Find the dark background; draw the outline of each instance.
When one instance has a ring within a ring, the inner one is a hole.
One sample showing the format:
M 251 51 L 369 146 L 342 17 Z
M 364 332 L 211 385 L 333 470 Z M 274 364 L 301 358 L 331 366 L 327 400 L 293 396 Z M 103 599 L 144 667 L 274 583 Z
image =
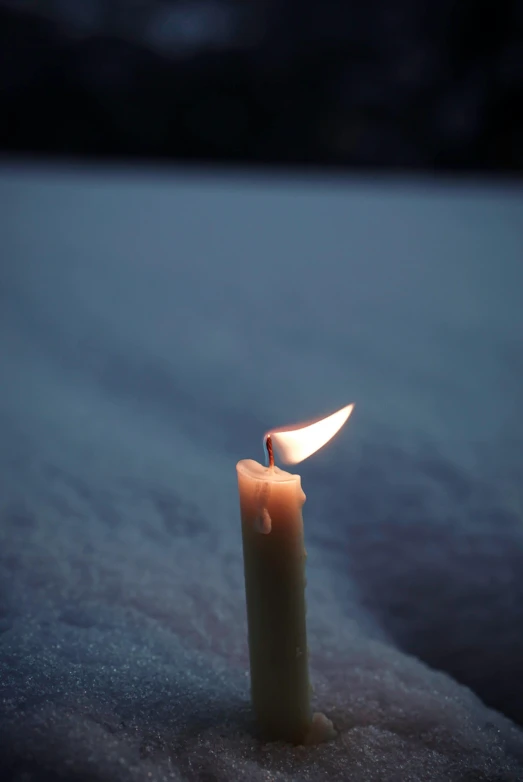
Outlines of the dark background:
M 521 171 L 523 160 L 523 3 L 519 0 L 387 0 L 293 3 L 288 0 L 133 0 L 0 0 L 0 148 L 6 153 L 133 159 L 137 158 L 247 164 L 463 172 L 511 175 Z

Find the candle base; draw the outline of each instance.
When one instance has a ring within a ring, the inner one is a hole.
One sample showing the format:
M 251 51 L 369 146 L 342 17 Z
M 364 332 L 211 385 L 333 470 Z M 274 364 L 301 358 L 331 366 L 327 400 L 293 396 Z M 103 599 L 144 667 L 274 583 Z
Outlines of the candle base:
M 303 723 L 300 731 L 295 725 L 293 730 L 289 731 L 287 720 L 282 724 L 273 722 L 264 724 L 258 717 L 257 722 L 260 727 L 261 737 L 268 742 L 284 742 L 298 746 L 310 746 L 328 742 L 336 738 L 338 734 L 334 726 L 333 722 L 320 712 L 315 712 L 309 721 Z

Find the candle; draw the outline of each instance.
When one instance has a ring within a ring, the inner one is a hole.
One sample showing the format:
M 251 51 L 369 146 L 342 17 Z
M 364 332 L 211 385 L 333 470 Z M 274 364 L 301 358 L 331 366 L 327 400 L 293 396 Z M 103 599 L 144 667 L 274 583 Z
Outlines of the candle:
M 264 440 L 269 461 L 266 467 L 252 460 L 242 460 L 237 464 L 242 530 L 251 680 L 251 696 L 256 717 L 263 734 L 267 739 L 288 741 L 296 744 L 310 742 L 312 734 L 327 723 L 320 715 L 311 716 L 306 627 L 305 581 L 305 558 L 302 507 L 306 498 L 301 486 L 301 477 L 284 471 L 274 465 L 273 447 L 283 462 L 289 464 L 298 463 L 319 449 L 335 435 L 351 414 L 354 406 L 350 405 L 315 423 L 274 430 L 267 434 Z

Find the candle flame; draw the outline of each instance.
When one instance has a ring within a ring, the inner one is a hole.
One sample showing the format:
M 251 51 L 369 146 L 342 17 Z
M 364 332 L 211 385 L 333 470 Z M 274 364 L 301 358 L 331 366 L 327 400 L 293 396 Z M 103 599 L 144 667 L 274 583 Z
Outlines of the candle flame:
M 349 404 L 336 412 L 320 420 L 307 424 L 302 424 L 270 431 L 265 437 L 270 437 L 273 446 L 282 462 L 288 464 L 297 464 L 316 452 L 334 437 L 346 422 L 354 409 L 354 404 Z

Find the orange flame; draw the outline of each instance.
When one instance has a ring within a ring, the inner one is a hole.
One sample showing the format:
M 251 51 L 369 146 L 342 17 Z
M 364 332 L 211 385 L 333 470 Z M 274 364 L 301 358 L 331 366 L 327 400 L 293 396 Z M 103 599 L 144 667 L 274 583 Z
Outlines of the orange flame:
M 296 464 L 302 461 L 317 451 L 332 439 L 346 422 L 354 409 L 354 404 L 349 404 L 336 412 L 320 420 L 307 424 L 302 424 L 270 431 L 266 436 L 270 436 L 273 445 L 281 461 L 286 464 Z

